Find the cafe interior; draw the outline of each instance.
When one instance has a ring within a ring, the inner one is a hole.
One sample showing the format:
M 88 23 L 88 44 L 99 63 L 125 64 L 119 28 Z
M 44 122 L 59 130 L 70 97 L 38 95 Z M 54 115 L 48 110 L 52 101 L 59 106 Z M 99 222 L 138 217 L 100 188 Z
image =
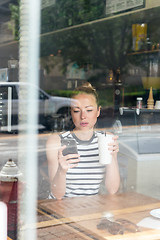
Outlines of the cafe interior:
M 0 5 L 0 149 L 0 223 L 1 227 L 0 232 L 1 240 L 48 240 L 66 239 L 89 240 L 145 240 L 160 239 L 160 101 L 160 0 L 135 0 L 131 1 L 123 0 L 73 0 L 1 0 Z M 85 196 L 81 195 L 77 197 L 65 197 L 60 200 L 55 198 L 49 199 L 50 189 L 50 184 L 46 148 L 47 139 L 53 134 L 72 130 L 73 126 L 70 111 L 70 106 L 66 104 L 70 99 L 74 90 L 86 82 L 92 83 L 97 92 L 101 111 L 95 126 L 95 131 L 108 132 L 118 136 L 119 149 L 117 156 L 120 177 L 120 185 L 118 191 L 114 194 L 109 194 L 105 187 L 105 181 L 101 182 L 98 194 Z M 19 86 L 16 98 L 12 91 L 17 82 Z M 44 93 L 41 97 L 37 89 L 41 89 Z M 42 106 L 44 112 L 42 117 L 39 106 Z M 21 87 L 24 83 L 27 86 L 25 90 Z M 50 104 L 50 99 L 57 101 Z

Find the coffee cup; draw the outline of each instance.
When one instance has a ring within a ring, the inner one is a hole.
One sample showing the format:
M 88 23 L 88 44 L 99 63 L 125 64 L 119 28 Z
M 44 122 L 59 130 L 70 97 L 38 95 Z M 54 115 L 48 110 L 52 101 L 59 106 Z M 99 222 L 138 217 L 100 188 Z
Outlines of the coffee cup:
M 112 157 L 110 149 L 109 151 L 108 148 L 109 147 L 108 144 L 112 142 L 113 142 L 113 135 L 109 134 L 100 134 L 98 135 L 98 139 L 99 155 L 99 162 L 102 164 L 110 164 L 112 160 Z

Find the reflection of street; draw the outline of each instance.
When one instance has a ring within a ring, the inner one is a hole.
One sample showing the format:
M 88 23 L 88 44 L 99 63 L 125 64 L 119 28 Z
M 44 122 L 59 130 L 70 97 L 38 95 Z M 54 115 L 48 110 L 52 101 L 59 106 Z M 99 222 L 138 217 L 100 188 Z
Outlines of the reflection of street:
M 48 138 L 49 134 L 45 133 L 47 134 L 39 134 L 38 137 L 38 147 L 37 151 L 38 155 L 38 197 L 39 199 L 48 197 L 49 190 L 48 175 L 47 165 L 46 156 L 46 152 L 45 147 L 46 141 Z M 12 159 L 17 165 L 18 163 L 18 151 L 24 151 L 24 149 L 19 149 L 18 144 L 18 135 L 6 134 L 0 134 L 0 170 L 4 164 L 9 160 L 7 159 Z

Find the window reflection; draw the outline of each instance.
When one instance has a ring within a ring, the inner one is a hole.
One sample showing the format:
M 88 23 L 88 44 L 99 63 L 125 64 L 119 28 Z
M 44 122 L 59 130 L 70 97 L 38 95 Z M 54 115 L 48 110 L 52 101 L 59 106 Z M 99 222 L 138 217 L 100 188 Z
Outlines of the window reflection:
M 160 199 L 159 186 L 159 161 L 160 157 L 159 146 L 160 120 L 160 107 L 154 108 L 160 99 L 160 54 L 159 8 L 158 3 L 140 1 L 137 7 L 115 12 L 111 5 L 106 11 L 106 1 L 52 1 L 42 1 L 41 12 L 41 28 L 39 66 L 39 83 L 37 96 L 38 104 L 38 122 L 36 127 L 38 142 L 37 150 L 38 157 L 37 200 L 47 199 L 50 191 L 48 165 L 46 157 L 46 143 L 49 137 L 54 131 L 59 133 L 73 129 L 73 124 L 70 113 L 70 100 L 73 90 L 85 82 L 90 82 L 97 90 L 99 97 L 99 104 L 101 108 L 101 113 L 95 126 L 96 130 L 107 130 L 119 136 L 120 150 L 118 154 L 118 160 L 121 178 L 119 193 L 130 192 L 137 192 Z M 20 69 L 19 62 L 19 2 L 16 0 L 0 2 L 0 53 L 0 126 L 1 168 L 10 157 L 18 164 L 18 153 L 24 150 L 18 147 L 19 137 L 18 133 L 21 129 L 19 121 L 21 114 L 25 117 L 26 107 L 29 101 L 29 95 L 22 111 L 19 115 L 19 89 L 13 83 L 20 81 L 17 73 Z M 8 106 L 8 88 L 6 84 L 12 84 L 12 104 Z M 153 96 L 152 107 L 148 109 L 148 100 L 151 88 Z M 137 108 L 137 98 L 142 98 L 142 108 Z M 103 182 L 100 188 L 100 194 L 106 194 Z M 7 109 L 11 109 L 9 115 Z M 5 76 L 3 69 L 6 69 Z

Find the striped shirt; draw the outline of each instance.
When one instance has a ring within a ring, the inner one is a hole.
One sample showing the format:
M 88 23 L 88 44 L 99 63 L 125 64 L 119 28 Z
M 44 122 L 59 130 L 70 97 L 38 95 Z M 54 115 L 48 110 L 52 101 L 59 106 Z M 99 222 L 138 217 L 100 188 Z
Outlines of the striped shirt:
M 80 160 L 77 166 L 73 168 L 68 169 L 67 173 L 66 174 L 66 190 L 65 197 L 71 197 L 82 196 L 93 195 L 98 194 L 99 188 L 102 181 L 104 177 L 105 171 L 105 165 L 103 165 L 99 164 L 98 140 L 97 136 L 97 132 L 94 132 L 93 136 L 92 137 L 89 141 L 83 141 L 77 138 L 75 134 L 68 131 L 66 132 L 61 134 L 60 137 L 66 139 L 75 139 L 77 144 L 78 153 L 80 156 Z

